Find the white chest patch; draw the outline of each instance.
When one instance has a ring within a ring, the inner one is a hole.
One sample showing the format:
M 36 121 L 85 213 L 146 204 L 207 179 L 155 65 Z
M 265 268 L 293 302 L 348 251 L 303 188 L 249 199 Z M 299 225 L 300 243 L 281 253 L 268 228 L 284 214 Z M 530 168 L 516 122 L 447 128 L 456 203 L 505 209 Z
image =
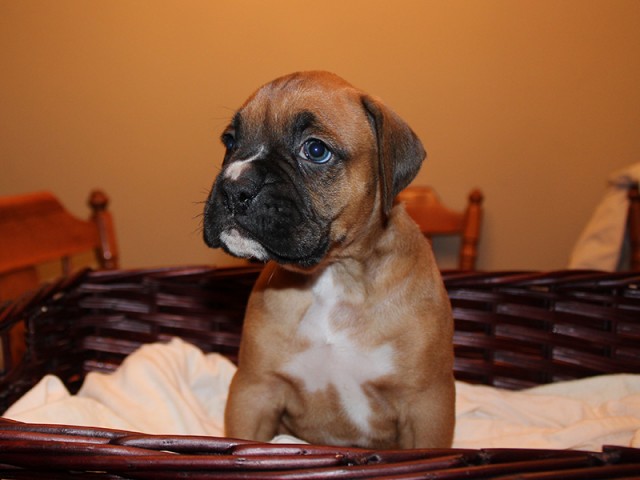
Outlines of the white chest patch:
M 349 328 L 341 328 L 340 324 L 356 307 L 345 302 L 342 286 L 335 283 L 333 274 L 330 268 L 321 274 L 313 288 L 314 301 L 302 320 L 299 329 L 299 334 L 311 343 L 309 348 L 295 355 L 283 368 L 286 373 L 302 381 L 305 389 L 310 393 L 321 391 L 333 386 L 338 393 L 343 408 L 353 423 L 366 435 L 370 430 L 371 405 L 363 387 L 366 383 L 393 372 L 393 347 L 389 343 L 376 347 L 367 347 L 359 344 Z

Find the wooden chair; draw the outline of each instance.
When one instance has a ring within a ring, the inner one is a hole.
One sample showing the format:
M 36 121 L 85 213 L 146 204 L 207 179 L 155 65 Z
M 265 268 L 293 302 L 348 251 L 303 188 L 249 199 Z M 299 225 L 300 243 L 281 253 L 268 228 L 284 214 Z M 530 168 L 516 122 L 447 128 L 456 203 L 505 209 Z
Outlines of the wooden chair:
M 62 275 L 69 275 L 72 271 L 72 256 L 87 252 L 94 251 L 98 269 L 109 269 L 118 267 L 118 254 L 112 217 L 107 208 L 109 199 L 101 190 L 91 192 L 88 202 L 92 213 L 88 220 L 81 220 L 68 213 L 59 200 L 50 193 L 46 192 L 0 197 L 0 299 L 10 299 L 29 289 L 37 287 L 40 282 L 38 271 L 38 265 L 54 261 L 60 261 Z
M 476 189 L 470 192 L 466 209 L 462 212 L 453 211 L 442 204 L 434 190 L 427 186 L 411 186 L 399 193 L 397 201 L 404 203 L 407 211 L 417 224 L 425 236 L 430 239 L 434 236 L 445 235 L 456 235 L 461 237 L 461 244 L 458 261 L 458 268 L 462 270 L 475 270 L 482 217 L 482 209 L 483 195 L 480 190 Z
M 629 260 L 630 264 L 629 266 L 631 270 L 638 271 L 640 270 L 640 195 L 638 183 L 635 183 L 630 186 L 628 193 L 629 203 L 627 221 L 627 226 L 629 238 L 630 257 Z
M 37 288 L 42 281 L 42 265 L 56 262 L 60 264 L 55 275 L 69 275 L 73 270 L 73 261 L 81 254 L 94 251 L 97 268 L 105 269 L 118 268 L 118 253 L 112 217 L 107 209 L 108 197 L 101 191 L 97 190 L 90 193 L 88 202 L 92 213 L 87 221 L 72 216 L 51 193 L 46 192 L 0 197 L 0 304 L 6 301 L 15 300 L 22 294 Z M 21 346 L 24 328 L 21 323 L 9 332 L 5 331 L 0 323 L 0 372 L 11 362 L 18 363 L 25 349 L 17 347 L 8 353 L 5 339 L 10 337 L 12 346 Z

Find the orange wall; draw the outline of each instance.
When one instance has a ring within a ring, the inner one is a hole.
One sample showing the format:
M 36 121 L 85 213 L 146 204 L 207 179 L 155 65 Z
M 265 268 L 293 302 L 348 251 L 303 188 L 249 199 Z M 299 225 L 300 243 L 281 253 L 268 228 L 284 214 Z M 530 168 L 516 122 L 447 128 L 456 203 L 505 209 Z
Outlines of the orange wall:
M 313 3 L 295 0 L 155 1 L 20 0 L 0 2 L 0 194 L 46 189 L 56 192 L 75 214 L 85 215 L 84 202 L 89 189 L 99 185 L 112 196 L 124 267 L 193 263 L 227 263 L 228 258 L 203 246 L 199 229 L 201 207 L 223 154 L 217 137 L 235 108 L 258 86 L 276 76 L 299 69 L 333 70 L 364 89 L 383 98 L 415 128 L 430 154 L 417 181 L 434 185 L 452 207 L 461 207 L 467 192 L 478 185 L 486 194 L 486 213 L 479 267 L 487 269 L 552 269 L 565 267 L 571 247 L 603 193 L 608 173 L 640 159 L 640 1 L 540 0 L 427 1 L 327 0 Z

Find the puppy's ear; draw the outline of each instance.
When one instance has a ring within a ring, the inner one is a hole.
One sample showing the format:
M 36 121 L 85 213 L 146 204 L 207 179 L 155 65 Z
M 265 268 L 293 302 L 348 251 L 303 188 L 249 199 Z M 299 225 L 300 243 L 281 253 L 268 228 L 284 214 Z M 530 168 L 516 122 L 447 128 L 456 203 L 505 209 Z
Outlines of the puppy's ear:
M 417 174 L 426 155 L 423 145 L 417 136 L 407 124 L 394 112 L 377 99 L 364 95 L 362 101 L 373 129 L 377 142 L 379 179 L 380 183 L 383 211 L 386 218 L 391 209 L 396 195 L 407 186 Z

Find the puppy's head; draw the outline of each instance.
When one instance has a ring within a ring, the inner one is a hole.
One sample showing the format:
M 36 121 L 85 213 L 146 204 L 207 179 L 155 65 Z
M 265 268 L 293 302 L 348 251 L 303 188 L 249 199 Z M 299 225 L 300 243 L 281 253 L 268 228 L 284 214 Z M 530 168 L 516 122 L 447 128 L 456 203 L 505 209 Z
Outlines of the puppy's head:
M 304 72 L 281 77 L 258 89 L 236 113 L 221 137 L 226 151 L 222 167 L 206 203 L 204 215 L 204 240 L 211 247 L 221 247 L 235 256 L 275 261 L 296 268 L 313 267 L 346 246 L 364 240 L 383 226 L 396 196 L 416 175 L 425 156 L 422 144 L 410 128 L 393 112 L 377 100 L 356 89 L 338 76 L 325 72 Z

